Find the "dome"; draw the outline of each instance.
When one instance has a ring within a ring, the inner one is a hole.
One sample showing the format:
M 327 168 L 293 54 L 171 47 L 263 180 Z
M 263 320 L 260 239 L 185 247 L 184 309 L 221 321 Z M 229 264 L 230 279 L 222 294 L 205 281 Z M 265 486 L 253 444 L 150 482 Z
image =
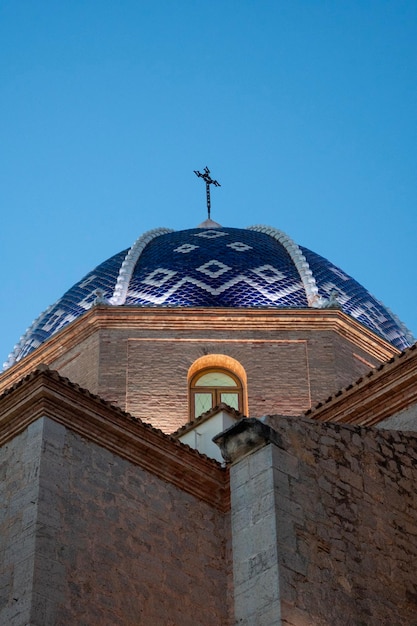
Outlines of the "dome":
M 179 231 L 162 228 L 145 233 L 130 248 L 115 255 L 98 266 L 79 281 L 37 319 L 18 343 L 5 366 L 10 367 L 97 303 L 104 303 L 110 306 L 170 307 L 207 307 L 280 308 L 292 309 L 338 307 L 401 350 L 414 342 L 410 332 L 392 313 L 356 281 L 323 257 L 297 244 L 281 231 L 267 226 L 255 226 L 245 229 L 220 227 L 216 222 L 206 221 L 197 228 Z

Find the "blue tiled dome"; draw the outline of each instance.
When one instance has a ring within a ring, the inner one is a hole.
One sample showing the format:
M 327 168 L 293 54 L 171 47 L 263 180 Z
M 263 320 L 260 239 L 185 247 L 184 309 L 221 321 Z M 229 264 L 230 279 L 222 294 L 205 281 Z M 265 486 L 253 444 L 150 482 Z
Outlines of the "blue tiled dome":
M 6 368 L 18 361 L 99 301 L 112 306 L 171 307 L 193 307 L 296 308 L 337 306 L 401 350 L 414 342 L 411 334 L 397 318 L 352 278 L 325 259 L 305 248 L 300 247 L 282 232 L 270 227 L 256 226 L 247 229 L 223 228 L 214 223 L 206 223 L 198 228 L 174 232 L 167 229 L 156 229 L 141 236 L 130 249 L 120 252 L 97 267 L 65 293 L 61 299 L 43 313 L 21 339 L 6 364 Z

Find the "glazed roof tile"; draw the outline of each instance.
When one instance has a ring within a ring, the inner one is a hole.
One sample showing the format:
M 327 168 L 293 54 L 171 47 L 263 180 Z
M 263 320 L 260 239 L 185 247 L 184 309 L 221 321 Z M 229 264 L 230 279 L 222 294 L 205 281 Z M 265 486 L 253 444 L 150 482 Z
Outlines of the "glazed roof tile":
M 72 287 L 54 304 L 41 314 L 20 340 L 4 366 L 9 367 L 24 357 L 69 323 L 82 315 L 98 302 L 114 306 L 161 307 L 179 308 L 184 307 L 275 308 L 304 309 L 310 307 L 319 308 L 338 304 L 343 311 L 401 350 L 409 346 L 414 340 L 404 325 L 360 284 L 326 259 L 297 244 L 281 231 L 267 226 L 255 226 L 248 229 L 226 228 L 217 226 L 209 228 L 198 228 L 174 232 L 164 228 L 156 229 L 141 235 L 131 248 L 115 255 L 90 272 Z

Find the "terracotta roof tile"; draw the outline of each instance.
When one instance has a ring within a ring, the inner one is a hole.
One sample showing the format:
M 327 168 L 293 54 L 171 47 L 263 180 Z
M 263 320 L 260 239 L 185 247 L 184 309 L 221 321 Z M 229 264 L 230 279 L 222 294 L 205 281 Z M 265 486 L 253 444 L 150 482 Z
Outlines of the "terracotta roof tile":
M 314 416 L 315 413 L 337 399 L 335 398 L 341 399 L 351 392 L 367 384 L 369 379 L 382 373 L 384 374 L 395 368 L 402 359 L 412 356 L 412 354 L 417 348 L 417 343 L 415 343 L 390 359 L 374 368 L 347 386 L 342 388 L 324 400 L 319 402 L 314 406 L 307 410 L 303 415 L 310 418 Z
M 134 422 L 144 428 L 145 428 L 162 437 L 166 440 L 170 440 L 175 445 L 187 448 L 194 454 L 207 459 L 216 465 L 220 465 L 217 461 L 180 442 L 174 435 L 165 433 L 161 430 L 125 411 L 116 405 L 108 401 L 73 382 L 66 377 L 60 375 L 58 371 L 51 369 L 43 363 L 38 365 L 35 369 L 3 392 L 0 396 L 0 402 L 4 398 L 20 388 L 24 384 L 38 377 L 43 376 L 56 381 L 72 389 L 105 407 L 118 414 L 120 418 Z M 226 405 L 219 405 L 230 412 L 235 411 Z

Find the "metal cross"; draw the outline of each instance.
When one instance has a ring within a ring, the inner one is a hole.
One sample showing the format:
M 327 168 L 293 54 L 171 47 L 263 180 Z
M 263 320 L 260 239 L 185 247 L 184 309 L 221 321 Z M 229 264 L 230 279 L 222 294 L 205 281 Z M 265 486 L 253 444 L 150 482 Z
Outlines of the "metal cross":
M 207 209 L 208 211 L 208 219 L 210 219 L 210 210 L 211 206 L 210 195 L 210 185 L 212 184 L 217 187 L 221 186 L 219 182 L 211 178 L 210 174 L 210 170 L 206 166 L 204 169 L 204 173 L 197 171 L 193 171 L 197 176 L 203 178 L 206 184 Z

